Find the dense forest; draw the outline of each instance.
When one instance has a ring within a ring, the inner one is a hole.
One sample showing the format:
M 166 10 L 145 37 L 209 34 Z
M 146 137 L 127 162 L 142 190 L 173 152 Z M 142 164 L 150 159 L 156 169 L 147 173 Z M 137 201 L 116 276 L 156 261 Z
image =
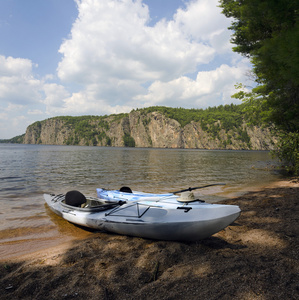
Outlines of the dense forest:
M 279 159 L 285 162 L 286 168 L 295 175 L 299 175 L 299 57 L 298 53 L 299 45 L 299 2 L 294 0 L 220 0 L 220 6 L 224 15 L 232 20 L 231 26 L 232 34 L 231 42 L 235 45 L 233 50 L 251 59 L 253 66 L 252 74 L 255 78 L 257 87 L 246 93 L 239 84 L 240 91 L 234 97 L 242 100 L 248 104 L 247 110 L 252 122 L 262 120 L 274 126 L 276 133 L 280 137 L 276 154 Z

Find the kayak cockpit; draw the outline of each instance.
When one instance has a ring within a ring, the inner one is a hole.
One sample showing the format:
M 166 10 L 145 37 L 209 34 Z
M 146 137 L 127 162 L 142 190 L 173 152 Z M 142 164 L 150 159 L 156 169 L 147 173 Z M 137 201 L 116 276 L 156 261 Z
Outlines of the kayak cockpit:
M 114 208 L 123 204 L 125 202 L 121 201 L 110 203 L 104 203 L 95 199 L 93 199 L 87 198 L 87 199 L 86 203 L 81 205 L 82 206 L 73 206 L 66 204 L 64 200 L 61 201 L 61 205 L 66 208 L 74 210 L 82 211 L 87 212 L 95 212 L 108 210 Z
M 95 212 L 108 210 L 122 205 L 127 202 L 123 201 L 105 201 L 105 200 L 93 197 L 86 197 L 81 193 L 77 191 L 71 191 L 64 195 L 59 195 L 55 196 L 52 200 L 54 202 L 59 202 L 61 206 L 67 209 L 82 211 L 87 212 Z

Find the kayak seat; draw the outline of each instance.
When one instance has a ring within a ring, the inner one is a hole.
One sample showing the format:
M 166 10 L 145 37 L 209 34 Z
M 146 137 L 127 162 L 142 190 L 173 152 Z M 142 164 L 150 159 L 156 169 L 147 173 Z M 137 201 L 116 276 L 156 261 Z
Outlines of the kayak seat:
M 66 193 L 65 198 L 65 202 L 68 206 L 69 205 L 77 207 L 81 207 L 83 203 L 84 205 L 86 202 L 86 198 L 81 192 L 74 190 Z
M 132 192 L 131 188 L 124 186 L 120 188 L 120 192 L 131 193 L 132 193 Z

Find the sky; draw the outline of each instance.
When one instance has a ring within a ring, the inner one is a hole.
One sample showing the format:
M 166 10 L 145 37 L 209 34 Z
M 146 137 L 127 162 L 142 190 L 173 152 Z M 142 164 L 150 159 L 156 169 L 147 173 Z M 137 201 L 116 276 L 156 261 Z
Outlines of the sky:
M 230 42 L 232 32 L 227 29 L 232 21 L 222 14 L 217 0 L 25 0 L 0 0 L 0 139 L 8 139 L 26 132 L 27 125 L 56 116 L 106 115 L 129 112 L 133 109 L 154 106 L 162 106 L 192 108 L 204 108 L 233 103 L 240 104 L 238 100 L 230 98 L 236 92 L 234 84 L 241 83 L 249 86 L 253 84 L 247 75 L 252 66 L 248 59 L 232 51 L 233 46 Z

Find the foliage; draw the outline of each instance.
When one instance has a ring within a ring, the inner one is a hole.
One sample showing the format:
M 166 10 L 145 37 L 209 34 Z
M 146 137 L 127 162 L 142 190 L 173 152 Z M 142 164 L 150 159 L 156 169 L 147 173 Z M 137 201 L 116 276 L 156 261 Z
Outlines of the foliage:
M 31 126 L 36 128 L 40 130 L 42 126 L 42 122 L 38 121 L 36 121 L 36 122 L 30 125 Z
M 288 172 L 292 173 L 297 176 L 299 175 L 299 133 L 282 133 L 280 136 L 279 141 L 277 146 L 278 148 L 275 154 L 281 161 L 287 162 L 285 168 Z
M 233 49 L 245 56 L 250 57 L 254 67 L 253 71 L 255 75 L 258 86 L 249 93 L 237 93 L 234 97 L 244 98 L 247 105 L 247 115 L 251 114 L 251 118 L 256 120 L 260 118 L 265 121 L 274 125 L 277 131 L 281 131 L 285 133 L 282 135 L 280 145 L 285 149 L 277 153 L 279 158 L 289 162 L 291 167 L 293 164 L 292 153 L 287 153 L 287 149 L 292 152 L 293 147 L 286 147 L 287 144 L 296 142 L 295 136 L 299 131 L 299 57 L 298 53 L 299 45 L 299 2 L 295 0 L 220 0 L 220 6 L 224 15 L 233 19 L 230 28 L 233 32 L 231 41 L 236 45 Z M 296 171 L 297 166 L 292 167 Z M 289 140 L 295 138 L 294 142 Z
M 244 118 L 247 120 L 248 124 L 254 125 L 261 126 L 265 125 L 269 127 L 273 124 L 268 109 L 267 111 L 267 106 L 266 101 L 263 97 L 259 92 L 259 88 L 254 89 L 251 91 L 246 91 L 246 87 L 242 84 L 235 84 L 235 88 L 239 90 L 239 91 L 230 97 L 243 101 L 244 105 L 242 107 L 242 111 L 244 114 Z
M 19 144 L 23 143 L 25 135 L 26 134 L 22 134 L 22 135 L 17 136 L 10 139 L 4 139 L 0 140 L 0 143 L 21 143 Z
M 119 114 L 113 114 L 109 116 L 112 117 L 113 117 L 113 122 L 116 121 L 117 121 L 129 116 L 129 114 L 127 113 L 121 113 Z
M 99 143 L 97 142 L 107 138 L 105 131 L 109 130 L 109 123 L 105 120 L 106 116 L 81 116 L 77 117 L 65 116 L 57 117 L 53 119 L 59 119 L 65 122 L 65 125 L 74 131 L 74 136 L 69 137 L 67 141 L 66 140 L 67 145 L 78 145 L 83 138 L 86 142 L 86 146 L 90 144 L 95 146 Z
M 175 120 L 179 122 L 182 127 L 183 127 L 192 122 L 201 122 L 203 128 L 207 128 L 207 125 L 213 124 L 219 120 L 221 121 L 222 125 L 226 131 L 232 129 L 241 125 L 243 120 L 242 113 L 242 105 L 236 105 L 232 104 L 230 105 L 221 105 L 217 107 L 210 107 L 204 110 L 202 109 L 193 109 L 175 108 L 160 106 L 155 106 L 142 109 L 136 109 L 142 113 L 140 114 L 146 115 L 153 112 L 159 112 L 167 117 Z M 145 122 L 148 124 L 148 121 Z
M 126 133 L 125 134 L 123 137 L 124 145 L 126 147 L 135 147 L 135 141 L 134 139 L 130 134 Z

